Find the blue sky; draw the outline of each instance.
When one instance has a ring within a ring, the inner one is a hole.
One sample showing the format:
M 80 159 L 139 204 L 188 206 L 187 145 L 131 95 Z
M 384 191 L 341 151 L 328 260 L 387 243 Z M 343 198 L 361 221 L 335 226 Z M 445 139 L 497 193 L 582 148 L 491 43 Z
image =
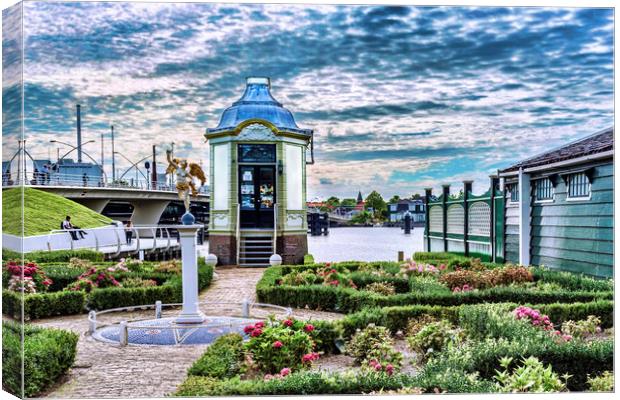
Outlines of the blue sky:
M 99 159 L 100 134 L 113 122 L 117 133 L 117 149 L 133 160 L 148 154 L 152 144 L 163 146 L 174 140 L 180 155 L 208 163 L 208 147 L 202 138 L 206 127 L 215 127 L 223 110 L 242 95 L 246 75 L 270 75 L 273 95 L 294 113 L 299 126 L 316 130 L 315 165 L 308 167 L 308 197 L 335 195 L 351 197 L 377 189 L 387 197 L 421 192 L 424 187 L 475 179 L 478 193 L 486 187 L 489 173 L 520 159 L 592 133 L 613 124 L 613 13 L 611 9 L 417 7 L 110 3 L 55 3 L 29 2 L 24 5 L 25 81 L 25 129 L 31 153 L 43 157 L 57 152 L 47 144 L 51 138 L 74 142 L 75 102 L 83 104 L 83 140 L 98 140 L 84 149 Z M 5 64 L 4 95 L 11 93 L 11 67 Z M 10 36 L 4 43 L 5 53 L 11 46 Z

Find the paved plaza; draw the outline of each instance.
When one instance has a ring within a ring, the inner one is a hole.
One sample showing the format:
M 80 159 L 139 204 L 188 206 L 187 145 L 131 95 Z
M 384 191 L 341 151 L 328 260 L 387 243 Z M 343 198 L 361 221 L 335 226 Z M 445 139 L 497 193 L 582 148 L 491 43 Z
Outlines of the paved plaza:
M 94 340 L 88 333 L 88 323 L 86 314 L 34 320 L 33 323 L 43 326 L 60 328 L 74 331 L 80 335 L 75 363 L 63 380 L 41 396 L 43 397 L 66 398 L 112 397 L 119 398 L 152 397 L 161 397 L 171 394 L 185 378 L 187 370 L 204 351 L 207 345 L 175 346 L 131 346 L 123 347 Z M 200 294 L 200 302 L 240 302 L 244 299 L 255 301 L 255 286 L 265 269 L 239 268 L 224 268 L 217 270 L 218 279 L 212 282 L 211 286 Z M 297 318 L 330 320 L 340 318 L 340 314 L 307 310 L 292 310 Z M 114 314 L 106 319 L 105 323 L 140 318 L 148 318 L 153 316 L 153 310 Z M 222 307 L 222 312 L 227 312 L 230 306 L 202 307 L 206 313 L 212 315 L 217 313 L 218 307 Z

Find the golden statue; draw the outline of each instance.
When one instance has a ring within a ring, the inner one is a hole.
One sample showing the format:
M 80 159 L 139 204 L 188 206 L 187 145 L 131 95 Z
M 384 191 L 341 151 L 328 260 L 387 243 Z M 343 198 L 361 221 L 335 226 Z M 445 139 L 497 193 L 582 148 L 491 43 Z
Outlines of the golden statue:
M 206 177 L 201 167 L 195 163 L 188 163 L 188 160 L 182 159 L 172 158 L 172 151 L 167 149 L 166 153 L 169 164 L 166 170 L 166 175 L 176 173 L 176 188 L 178 191 L 178 196 L 184 202 L 186 213 L 189 213 L 190 207 L 190 190 L 192 196 L 196 197 L 198 193 L 198 190 L 195 184 L 195 179 L 199 180 L 202 187 L 206 182 Z

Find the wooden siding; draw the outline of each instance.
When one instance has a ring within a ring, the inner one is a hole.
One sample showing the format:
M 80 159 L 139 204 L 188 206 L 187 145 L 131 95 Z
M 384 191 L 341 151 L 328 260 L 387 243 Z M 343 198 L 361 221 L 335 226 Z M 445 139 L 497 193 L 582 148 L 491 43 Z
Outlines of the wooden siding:
M 533 203 L 531 219 L 531 265 L 544 265 L 554 268 L 600 276 L 612 276 L 613 272 L 613 163 L 603 165 L 597 166 L 594 171 L 590 199 L 583 200 L 567 201 L 567 187 L 563 178 L 557 176 L 554 201 L 549 203 Z M 508 255 L 508 217 L 507 219 L 507 259 Z M 518 255 L 518 236 L 517 238 L 517 257 Z

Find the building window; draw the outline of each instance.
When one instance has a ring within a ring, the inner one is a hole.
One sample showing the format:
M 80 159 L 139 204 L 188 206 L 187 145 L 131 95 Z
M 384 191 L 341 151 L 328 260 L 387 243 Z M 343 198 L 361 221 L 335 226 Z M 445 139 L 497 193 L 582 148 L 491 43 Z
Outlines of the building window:
M 511 202 L 519 202 L 519 187 L 518 183 L 514 183 L 512 184 L 508 184 L 507 187 L 510 196 L 509 197 Z
M 552 200 L 554 193 L 554 188 L 552 183 L 549 178 L 542 178 L 544 179 L 537 180 L 535 184 L 535 199 L 538 201 Z
M 591 186 L 588 178 L 586 174 L 582 172 L 582 173 L 569 174 L 568 179 L 568 198 L 587 198 L 590 196 L 590 192 Z

